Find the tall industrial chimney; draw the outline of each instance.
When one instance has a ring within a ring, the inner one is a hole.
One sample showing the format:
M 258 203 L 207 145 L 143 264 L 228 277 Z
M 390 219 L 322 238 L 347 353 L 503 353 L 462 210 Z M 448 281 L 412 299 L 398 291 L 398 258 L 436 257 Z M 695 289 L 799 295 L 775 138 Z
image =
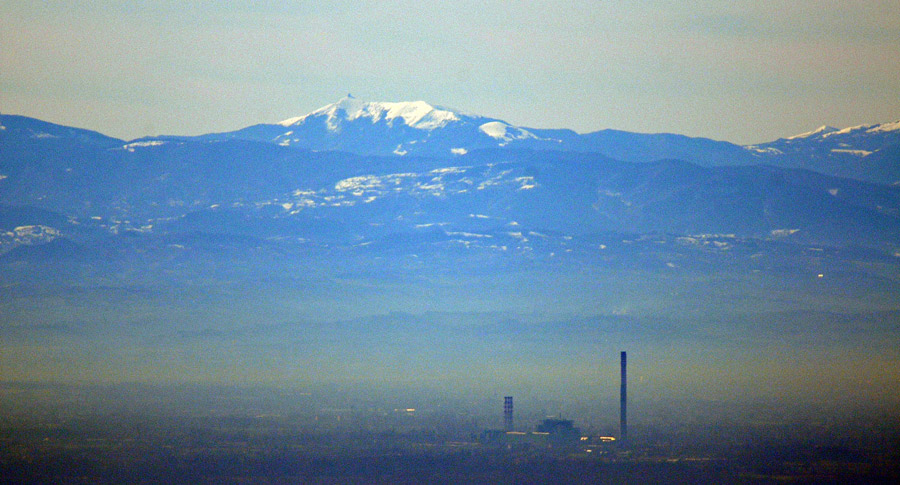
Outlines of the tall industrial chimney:
M 505 431 L 513 431 L 514 427 L 513 416 L 513 396 L 504 396 L 504 427 Z
M 627 353 L 623 350 L 621 353 L 621 374 L 620 397 L 620 441 L 623 445 L 627 439 Z

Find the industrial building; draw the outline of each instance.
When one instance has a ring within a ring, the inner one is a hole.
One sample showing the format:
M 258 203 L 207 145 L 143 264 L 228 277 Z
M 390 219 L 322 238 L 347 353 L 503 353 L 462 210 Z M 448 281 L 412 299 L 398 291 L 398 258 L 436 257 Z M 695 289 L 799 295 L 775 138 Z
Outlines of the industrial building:
M 623 350 L 620 355 L 620 430 L 618 439 L 611 436 L 600 436 L 594 437 L 582 436 L 579 428 L 575 427 L 572 420 L 548 417 L 535 427 L 534 431 L 515 431 L 513 396 L 504 396 L 503 405 L 503 429 L 490 429 L 483 431 L 480 437 L 480 441 L 485 444 L 511 447 L 518 446 L 535 446 L 556 448 L 581 447 L 587 452 L 592 452 L 615 443 L 621 447 L 627 443 L 628 430 L 627 423 L 627 353 Z

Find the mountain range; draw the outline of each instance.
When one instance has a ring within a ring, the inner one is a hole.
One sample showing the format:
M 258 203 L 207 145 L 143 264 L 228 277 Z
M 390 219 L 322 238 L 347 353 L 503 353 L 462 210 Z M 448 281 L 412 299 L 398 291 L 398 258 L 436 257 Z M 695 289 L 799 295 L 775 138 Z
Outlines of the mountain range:
M 635 388 L 637 395 L 675 393 L 758 397 L 771 382 L 783 394 L 844 395 L 861 388 L 874 397 L 894 392 L 900 286 L 900 187 L 896 183 L 897 124 L 821 130 L 750 147 L 678 135 L 531 129 L 422 103 L 366 103 L 348 98 L 301 117 L 231 132 L 190 137 L 160 136 L 128 141 L 21 116 L 0 116 L 0 362 L 7 380 L 65 382 L 239 382 L 302 387 L 310 383 L 400 383 L 462 389 L 483 385 L 495 389 L 563 389 L 592 397 L 598 390 L 597 358 L 627 349 L 645 363 Z
M 273 124 L 259 124 L 232 132 L 208 134 L 195 137 L 150 137 L 138 139 L 136 143 L 155 143 L 167 141 L 200 141 L 249 140 L 320 151 L 341 151 L 364 155 L 414 155 L 434 157 L 453 157 L 475 150 L 493 148 L 598 153 L 621 161 L 641 162 L 676 159 L 706 166 L 767 164 L 791 168 L 804 168 L 826 174 L 891 185 L 900 182 L 900 121 L 838 129 L 828 127 L 762 144 L 742 146 L 727 142 L 672 134 L 646 134 L 607 129 L 584 134 L 565 129 L 537 129 L 514 126 L 504 121 L 431 105 L 425 102 L 364 102 L 349 96 L 300 117 L 292 118 Z
M 55 241 L 60 253 L 106 251 L 118 245 L 185 246 L 174 239 L 204 235 L 212 242 L 237 237 L 249 244 L 291 241 L 323 247 L 399 247 L 424 243 L 500 251 L 557 254 L 574 251 L 578 238 L 596 238 L 601 234 L 706 240 L 717 237 L 722 249 L 741 241 L 763 241 L 834 247 L 858 247 L 892 256 L 900 250 L 900 122 L 840 129 L 824 127 L 812 132 L 752 146 L 672 134 L 641 134 L 610 130 L 581 134 L 568 130 L 532 129 L 421 102 L 364 102 L 349 96 L 306 115 L 273 124 L 259 124 L 232 132 L 192 136 L 157 136 L 124 141 L 93 132 L 14 115 L 0 116 L 0 249 L 7 260 L 34 253 L 34 247 Z

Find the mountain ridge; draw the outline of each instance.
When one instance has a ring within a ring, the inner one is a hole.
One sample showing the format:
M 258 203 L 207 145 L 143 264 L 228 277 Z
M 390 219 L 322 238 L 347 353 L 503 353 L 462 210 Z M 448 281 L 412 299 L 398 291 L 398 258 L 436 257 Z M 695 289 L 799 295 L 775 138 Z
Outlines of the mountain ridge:
M 891 185 L 900 183 L 900 121 L 855 126 L 839 129 L 823 125 L 815 130 L 756 145 L 738 145 L 730 142 L 670 133 L 639 133 L 608 129 L 580 134 L 568 129 L 538 129 L 516 126 L 501 120 L 430 104 L 424 101 L 400 102 L 377 102 L 365 101 L 349 96 L 303 115 L 272 123 L 257 124 L 233 131 L 192 136 L 164 135 L 138 138 L 127 143 L 92 131 L 66 127 L 24 117 L 10 118 L 12 127 L 30 123 L 30 136 L 62 137 L 76 138 L 81 142 L 112 148 L 117 145 L 130 149 L 168 142 L 219 142 L 233 139 L 254 141 L 314 151 L 340 151 L 359 155 L 440 157 L 450 159 L 474 150 L 498 148 L 595 153 L 630 162 L 646 162 L 664 159 L 681 159 L 705 166 L 720 166 L 766 164 L 787 168 L 802 168 L 829 175 Z M 0 130 L 0 136 L 9 139 L 12 131 Z

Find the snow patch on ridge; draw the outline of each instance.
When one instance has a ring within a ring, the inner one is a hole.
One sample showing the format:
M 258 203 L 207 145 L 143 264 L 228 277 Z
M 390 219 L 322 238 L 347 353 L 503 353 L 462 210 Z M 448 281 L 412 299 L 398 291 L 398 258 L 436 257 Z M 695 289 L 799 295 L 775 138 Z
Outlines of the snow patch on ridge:
M 845 135 L 858 132 L 863 132 L 867 134 L 886 133 L 900 131 L 900 121 L 897 121 L 889 123 L 873 124 L 869 125 L 860 125 L 848 127 L 838 130 L 833 130 L 822 135 L 822 138 L 828 138 L 834 136 Z
M 770 231 L 770 235 L 773 237 L 780 238 L 789 236 L 795 234 L 801 230 L 797 228 L 786 228 L 784 229 L 775 229 Z
M 491 121 L 483 124 L 479 126 L 479 130 L 483 133 L 493 138 L 503 142 L 508 142 L 514 140 L 535 139 L 539 138 L 527 130 L 515 127 L 501 121 Z
M 861 130 L 862 129 L 868 129 L 871 125 L 858 125 L 844 128 L 839 130 L 835 130 L 828 133 L 823 134 L 821 138 L 827 138 L 831 136 L 848 134 L 852 132 Z
M 865 150 L 845 149 L 831 149 L 830 151 L 833 153 L 842 153 L 846 154 L 859 156 L 864 157 L 869 155 L 873 152 Z
M 25 225 L 16 227 L 6 234 L 14 237 L 16 242 L 20 244 L 31 244 L 37 242 L 49 242 L 61 236 L 59 229 L 53 227 L 37 224 L 39 225 Z
M 503 139 L 506 137 L 506 133 L 508 126 L 504 123 L 499 121 L 495 121 L 482 124 L 479 128 L 479 130 L 491 137 L 497 139 Z
M 900 131 L 900 120 L 893 122 L 889 123 L 877 124 L 870 128 L 865 132 L 869 133 L 874 133 L 887 132 Z
M 822 134 L 828 134 L 837 131 L 837 128 L 832 127 L 824 125 L 812 131 L 792 136 L 785 138 L 787 140 L 791 140 L 807 138 L 817 135 Z
M 166 144 L 166 141 L 153 140 L 152 141 L 132 142 L 134 143 L 125 144 L 122 148 L 127 150 L 130 152 L 134 152 L 134 148 L 138 148 L 158 146 Z
M 778 149 L 773 147 L 769 147 L 761 148 L 755 145 L 748 145 L 743 147 L 746 148 L 744 149 L 760 154 L 775 155 L 779 155 L 785 153 Z

